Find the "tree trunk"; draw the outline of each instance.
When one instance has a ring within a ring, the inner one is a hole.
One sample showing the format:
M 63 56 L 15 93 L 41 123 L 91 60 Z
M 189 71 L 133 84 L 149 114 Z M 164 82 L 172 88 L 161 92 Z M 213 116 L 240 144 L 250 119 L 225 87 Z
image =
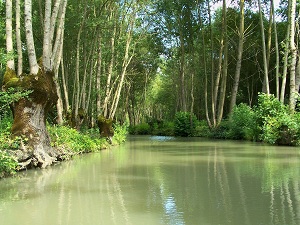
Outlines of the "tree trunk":
M 102 49 L 101 44 L 102 42 L 101 33 L 99 33 L 99 39 L 98 43 L 99 47 L 98 52 L 97 64 L 96 81 L 96 94 L 97 92 L 96 99 L 96 107 L 97 115 L 98 117 L 100 113 L 101 103 L 101 94 L 100 90 L 101 84 L 101 78 L 102 60 Z
M 24 98 L 16 102 L 12 106 L 12 108 L 14 119 L 12 127 L 12 137 L 22 137 L 20 149 L 10 152 L 17 158 L 20 163 L 21 167 L 38 166 L 43 168 L 50 165 L 60 157 L 63 154 L 52 148 L 51 145 L 49 135 L 46 128 L 46 118 L 47 114 L 55 104 L 58 98 L 56 87 L 54 80 L 54 70 L 58 70 L 58 65 L 56 64 L 44 65 L 42 59 L 38 65 L 35 51 L 32 24 L 32 0 L 25 0 L 24 5 L 26 44 L 26 48 L 28 52 L 28 57 L 30 74 L 20 74 L 19 78 L 14 69 L 10 66 L 8 66 L 3 78 L 3 89 L 5 90 L 11 87 L 16 88 L 20 88 L 23 90 L 32 90 L 32 93 L 30 94 L 28 99 Z M 45 17 L 49 17 L 51 15 L 51 0 L 45 1 L 46 9 L 50 11 L 45 13 Z M 47 56 L 51 56 L 52 50 L 49 48 L 43 51 Z M 17 2 L 16 10 L 17 17 L 19 13 L 19 2 Z M 44 29 L 46 29 L 48 25 L 47 18 L 46 20 Z M 9 10 L 7 18 L 11 18 Z M 8 43 L 11 37 L 7 35 Z M 17 24 L 19 19 L 16 17 L 16 22 Z M 10 5 L 8 5 L 8 10 L 10 9 Z M 18 29 L 18 24 L 15 28 Z M 12 1 L 7 1 L 8 3 Z
M 220 93 L 220 98 L 218 107 L 217 126 L 219 126 L 223 118 L 224 105 L 225 101 L 226 92 L 227 80 L 227 76 L 228 70 L 227 72 L 228 66 L 228 44 L 227 25 L 227 11 L 226 0 L 223 0 L 223 25 L 222 23 L 223 28 L 222 29 L 224 33 L 224 59 L 223 70 L 221 86 Z
M 21 11 L 20 6 L 20 0 L 16 0 L 16 40 L 17 48 L 18 60 L 18 64 L 17 75 L 20 76 L 23 72 L 23 56 L 22 49 L 21 32 L 21 22 L 20 15 Z
M 107 118 L 108 118 L 109 110 L 109 103 L 111 96 L 111 88 L 112 90 L 111 84 L 113 69 L 115 62 L 115 41 L 117 29 L 116 21 L 114 21 L 113 30 L 113 32 L 111 38 L 111 43 L 110 41 L 111 47 L 111 56 L 108 69 L 108 73 L 106 82 L 105 95 L 104 101 L 103 104 L 103 116 Z M 113 18 L 113 12 L 112 10 L 110 17 L 112 20 Z
M 9 57 L 7 61 L 7 67 L 12 70 L 15 70 L 15 66 L 13 57 L 12 55 L 14 50 L 13 47 L 13 41 L 12 22 L 12 0 L 7 0 L 6 3 L 6 45 L 7 53 Z
M 25 0 L 25 13 L 24 11 L 25 17 L 25 29 L 27 45 L 28 56 L 30 68 L 30 73 L 34 75 L 36 75 L 37 74 L 39 70 L 39 66 L 37 62 L 37 59 L 35 50 L 33 34 L 32 23 L 32 1 L 30 0 Z
M 180 87 L 180 111 L 186 112 L 187 110 L 186 96 L 185 79 L 185 48 L 184 44 L 183 31 L 181 30 L 180 33 L 180 63 L 179 67 Z M 183 26 L 182 24 L 181 26 Z
M 241 67 L 242 61 L 243 48 L 244 38 L 244 0 L 240 0 L 240 20 L 239 37 L 238 52 L 237 57 L 237 61 L 235 75 L 234 81 L 232 89 L 231 97 L 230 108 L 229 112 L 231 113 L 233 109 L 236 104 L 236 100 L 238 89 L 239 84 Z
M 263 20 L 262 9 L 261 5 L 261 1 L 259 0 L 258 1 L 259 13 L 260 19 L 260 23 L 262 38 L 262 46 L 263 58 L 264 76 L 263 89 L 262 91 L 268 94 L 270 94 L 269 85 L 268 70 L 267 55 L 266 51 L 265 36 Z
M 290 48 L 291 56 L 290 75 L 290 90 L 289 107 L 291 111 L 294 111 L 295 110 L 296 98 L 296 89 L 295 91 L 296 85 L 296 72 L 297 50 L 295 44 L 295 25 L 296 5 L 296 0 L 291 0 L 291 5 L 290 10 L 291 8 L 290 24 L 291 24 L 290 31 Z
M 53 80 L 55 74 L 40 69 L 37 75 L 26 75 L 23 79 L 19 78 L 11 71 L 6 71 L 4 78 L 4 88 L 14 87 L 16 85 L 25 89 L 34 91 L 30 94 L 29 99 L 24 98 L 13 104 L 13 109 L 14 121 L 12 127 L 12 137 L 19 137 L 23 138 L 22 144 L 20 150 L 11 152 L 18 158 L 20 165 L 26 167 L 30 165 L 33 166 L 38 166 L 44 168 L 47 166 L 52 164 L 61 154 L 51 147 L 49 135 L 46 128 L 46 117 L 48 112 L 57 101 L 57 96 L 55 84 Z
M 278 39 L 277 30 L 277 26 L 275 18 L 275 11 L 274 4 L 274 0 L 271 0 L 273 14 L 273 18 L 274 34 L 275 38 L 274 38 L 275 43 L 276 61 L 275 69 L 276 85 L 276 96 L 279 100 L 280 96 L 280 91 L 279 75 L 280 57 L 279 48 Z
M 290 42 L 289 44 L 290 28 L 290 23 L 289 21 L 287 28 L 285 44 L 284 52 L 283 65 L 284 63 L 283 67 L 282 82 L 280 96 L 280 102 L 284 103 L 285 97 L 286 82 L 287 78 L 288 64 L 289 48 Z M 288 15 L 289 13 L 288 17 L 290 17 L 290 10 L 287 11 L 289 11 Z
M 81 128 L 79 126 L 78 112 L 79 108 L 80 92 L 80 60 L 81 36 L 85 21 L 87 12 L 87 5 L 85 5 L 83 18 L 77 35 L 77 39 L 76 58 L 76 76 L 74 81 L 74 85 L 73 96 L 74 96 L 73 100 L 74 114 L 75 124 L 74 124 L 77 129 Z
M 61 64 L 62 80 L 62 84 L 64 92 L 65 106 L 65 108 L 66 112 L 69 108 L 70 107 L 69 102 L 69 94 L 67 86 L 66 78 L 65 73 L 65 67 L 63 57 L 62 55 Z
M 50 38 L 51 14 L 52 1 L 45 1 L 45 7 L 44 26 L 44 33 L 43 38 L 44 36 L 43 45 L 43 64 L 46 70 L 49 71 L 51 70 L 51 58 L 50 51 L 52 51 L 50 44 Z
M 201 29 L 202 45 L 202 61 L 201 58 L 201 53 L 199 53 L 200 59 L 199 64 L 201 65 L 203 62 L 204 72 L 204 89 L 205 113 L 206 119 L 209 127 L 213 126 L 211 124 L 211 123 L 208 110 L 208 86 L 207 71 L 206 52 L 206 45 L 204 29 L 203 21 L 201 15 L 200 8 L 197 10 L 199 11 L 198 15 Z M 197 4 L 199 1 L 197 0 Z

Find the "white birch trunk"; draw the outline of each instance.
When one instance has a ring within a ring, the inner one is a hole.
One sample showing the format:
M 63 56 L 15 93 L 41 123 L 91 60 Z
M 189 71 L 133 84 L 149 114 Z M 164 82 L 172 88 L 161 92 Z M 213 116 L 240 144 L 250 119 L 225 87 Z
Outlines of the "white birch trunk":
M 7 67 L 12 70 L 15 70 L 15 64 L 12 55 L 14 51 L 13 46 L 13 41 L 12 22 L 12 0 L 6 0 L 6 46 L 7 54 L 9 55 L 9 59 L 7 61 Z
M 53 49 L 52 50 L 53 37 L 51 38 L 51 50 L 52 48 L 51 62 L 55 68 L 57 64 L 60 64 L 61 53 L 60 50 L 62 48 L 64 37 L 64 33 L 65 17 L 67 2 L 67 0 L 64 0 L 60 7 L 58 26 L 57 28 L 55 41 Z M 52 26 L 55 25 L 55 22 L 53 22 L 53 17 L 51 20 L 51 28 L 52 30 Z M 53 36 L 54 32 L 55 31 L 50 31 L 50 35 L 52 35 Z M 56 9 L 56 7 L 53 8 Z
M 280 57 L 279 48 L 278 39 L 277 30 L 277 26 L 275 18 L 275 13 L 274 0 L 271 0 L 272 8 L 273 12 L 273 23 L 274 29 L 275 43 L 276 61 L 275 71 L 276 83 L 276 96 L 279 100 L 280 96 L 280 91 L 279 75 Z
M 53 43 L 55 27 L 57 19 L 59 12 L 64 15 L 64 9 L 66 5 L 67 1 L 65 0 L 64 0 L 63 4 L 61 4 L 61 0 L 56 0 L 52 10 L 51 18 L 50 23 L 49 37 L 50 43 L 50 49 L 52 49 L 52 43 Z M 62 6 L 63 8 L 60 7 Z M 58 36 L 57 34 L 56 36 Z
M 115 61 L 115 46 L 116 28 L 116 22 L 114 22 L 113 35 L 112 33 L 111 42 L 111 58 L 108 70 L 108 74 L 106 84 L 106 89 L 104 101 L 103 108 L 103 116 L 106 117 L 108 116 L 109 100 L 111 96 L 110 95 L 111 91 L 110 91 L 112 87 L 111 86 L 111 82 L 113 70 L 113 68 Z M 112 18 L 112 15 L 111 16 Z
M 20 76 L 23 72 L 23 57 L 22 48 L 21 33 L 20 29 L 21 25 L 20 12 L 21 14 L 20 4 L 20 0 L 16 0 L 16 38 L 18 61 L 17 66 L 18 64 L 17 75 Z
M 46 0 L 45 2 L 45 6 L 44 25 L 44 33 L 43 38 L 44 36 L 43 45 L 43 65 L 46 71 L 51 71 L 51 56 L 50 37 L 50 28 L 51 20 L 50 22 L 51 14 L 52 0 Z
M 269 85 L 268 70 L 267 55 L 266 51 L 265 36 L 263 21 L 262 11 L 261 2 L 262 1 L 258 0 L 259 13 L 260 19 L 260 24 L 262 36 L 262 46 L 263 58 L 264 72 L 264 76 L 263 91 L 265 88 L 265 92 L 268 94 L 270 94 Z
M 134 25 L 134 19 L 132 16 L 130 26 L 127 37 L 126 44 L 125 52 L 122 65 L 122 69 L 120 81 L 118 85 L 116 93 L 115 93 L 111 108 L 109 116 L 109 118 L 114 118 L 118 105 L 120 97 L 121 92 L 123 85 L 127 69 L 128 66 L 131 61 L 133 54 L 129 57 L 129 53 L 132 37 L 132 33 Z
M 30 0 L 25 0 L 25 12 L 24 10 L 25 18 L 25 29 L 27 45 L 29 62 L 30 68 L 30 73 L 34 75 L 35 75 L 38 73 L 39 67 L 37 61 L 34 43 L 33 33 L 32 24 L 32 1 Z
M 297 55 L 297 51 L 294 38 L 295 38 L 295 26 L 296 6 L 296 0 L 291 0 L 291 8 L 290 25 L 291 23 L 290 32 L 290 46 L 291 56 L 290 75 L 290 88 L 289 107 L 291 111 L 294 111 L 295 110 L 296 98 L 296 89 L 295 91 L 296 85 L 296 67 Z
M 239 35 L 239 39 L 238 50 L 236 67 L 235 76 L 233 85 L 232 89 L 232 93 L 230 105 L 230 114 L 236 104 L 236 99 L 239 85 L 240 75 L 242 60 L 243 51 L 244 37 L 244 0 L 240 0 L 240 20 Z
M 96 106 L 97 116 L 101 115 L 100 114 L 101 104 L 101 94 L 100 90 L 101 84 L 101 77 L 102 59 L 102 50 L 101 43 L 102 37 L 101 39 L 101 34 L 99 34 L 99 45 L 98 54 L 97 65 L 96 82 L 96 87 L 97 99 Z

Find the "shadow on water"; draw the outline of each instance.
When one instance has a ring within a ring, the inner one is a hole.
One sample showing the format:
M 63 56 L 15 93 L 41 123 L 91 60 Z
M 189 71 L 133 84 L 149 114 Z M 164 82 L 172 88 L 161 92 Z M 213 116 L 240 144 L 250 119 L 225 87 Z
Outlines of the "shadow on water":
M 300 159 L 298 149 L 294 148 L 276 147 L 244 142 L 220 141 L 211 141 L 206 139 L 139 136 L 129 138 L 127 143 L 112 150 L 106 150 L 99 153 L 84 155 L 69 162 L 65 162 L 45 170 L 34 170 L 23 173 L 17 178 L 10 178 L 0 181 L 0 220 L 5 224 L 52 224 L 132 224 L 155 225 L 159 224 L 182 225 L 207 224 L 211 225 L 222 224 L 238 225 L 243 224 L 300 224 L 300 192 L 299 188 L 300 172 Z

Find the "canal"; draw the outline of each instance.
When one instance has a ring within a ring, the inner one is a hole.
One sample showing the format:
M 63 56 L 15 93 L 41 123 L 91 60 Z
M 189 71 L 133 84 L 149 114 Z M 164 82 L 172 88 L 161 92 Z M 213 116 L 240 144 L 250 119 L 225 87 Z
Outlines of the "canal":
M 1 224 L 14 225 L 101 225 L 228 225 L 237 225 L 300 224 L 300 149 L 292 147 L 281 147 L 249 142 L 210 140 L 199 138 L 182 138 L 139 136 L 130 136 L 126 144 L 96 153 L 79 156 L 70 161 L 61 163 L 44 170 L 32 170 L 20 173 L 17 177 L 9 178 L 0 180 L 0 218 Z

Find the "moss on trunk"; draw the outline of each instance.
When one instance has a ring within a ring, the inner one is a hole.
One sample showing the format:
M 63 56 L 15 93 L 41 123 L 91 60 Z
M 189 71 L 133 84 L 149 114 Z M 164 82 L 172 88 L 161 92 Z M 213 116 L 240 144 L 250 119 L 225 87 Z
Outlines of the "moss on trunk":
M 12 127 L 12 136 L 15 137 L 17 136 L 22 137 L 23 141 L 18 151 L 13 151 L 13 153 L 18 159 L 21 165 L 26 166 L 38 166 L 43 168 L 53 163 L 59 156 L 61 154 L 51 147 L 49 134 L 46 128 L 46 117 L 48 112 L 56 103 L 58 98 L 57 96 L 55 84 L 53 80 L 54 74 L 48 71 L 44 71 L 42 65 L 37 75 L 31 75 L 24 74 L 18 78 L 13 70 L 7 69 L 3 81 L 3 88 L 4 90 L 11 87 L 18 88 L 24 90 L 32 90 L 32 93 L 30 94 L 28 99 L 24 98 L 13 104 L 11 108 L 12 108 L 14 119 Z
M 114 135 L 114 130 L 112 126 L 113 122 L 113 120 L 111 119 L 106 119 L 104 116 L 100 115 L 97 119 L 97 124 L 99 128 L 100 134 L 101 137 L 105 137 L 110 143 L 112 142 L 112 138 Z

